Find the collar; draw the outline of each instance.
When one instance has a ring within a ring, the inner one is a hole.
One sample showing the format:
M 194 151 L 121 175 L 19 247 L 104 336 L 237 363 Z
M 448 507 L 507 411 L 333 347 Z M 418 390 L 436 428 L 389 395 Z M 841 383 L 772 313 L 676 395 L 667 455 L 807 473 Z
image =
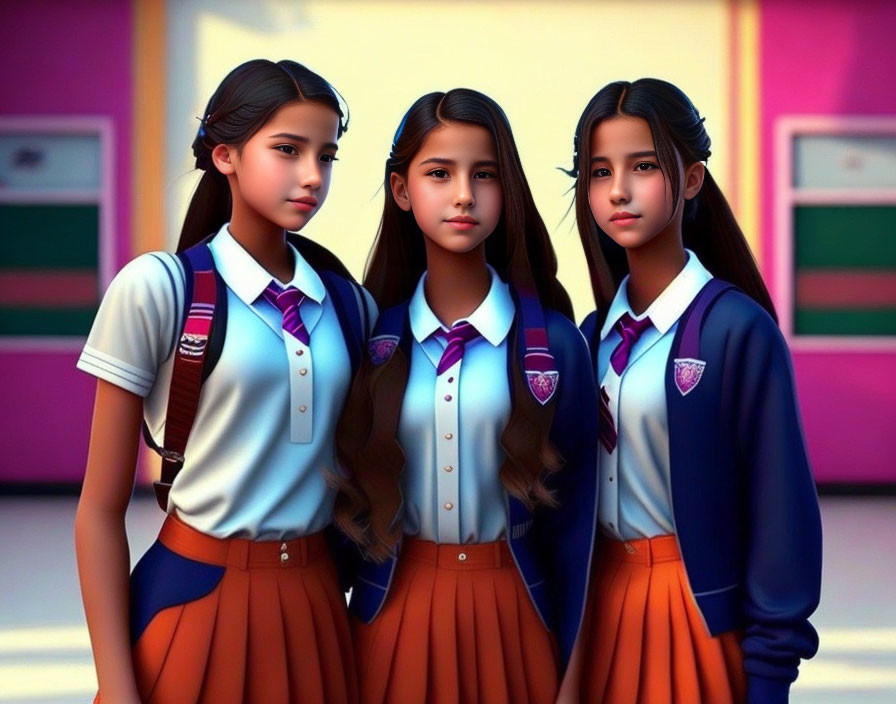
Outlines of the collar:
M 700 291 L 712 276 L 699 260 L 695 253 L 686 249 L 688 258 L 684 267 L 665 289 L 641 315 L 636 316 L 631 309 L 627 295 L 628 275 L 623 279 L 611 304 L 599 338 L 604 340 L 621 316 L 626 312 L 639 321 L 648 315 L 653 325 L 661 335 L 665 334 L 678 320 Z
M 496 347 L 502 343 L 507 336 L 512 325 L 515 313 L 515 306 L 507 284 L 503 282 L 491 266 L 487 266 L 492 280 L 487 295 L 475 310 L 468 316 L 452 323 L 469 322 L 491 344 Z M 421 277 L 409 304 L 409 315 L 411 331 L 416 341 L 420 344 L 438 330 L 448 330 L 432 311 L 426 300 L 424 289 L 426 272 Z
M 208 245 L 212 252 L 217 270 L 229 288 L 247 305 L 253 305 L 274 277 L 261 266 L 233 237 L 228 228 L 229 223 L 225 223 Z M 278 284 L 296 286 L 309 298 L 319 303 L 325 298 L 326 290 L 320 277 L 290 242 L 286 244 L 292 250 L 295 266 L 292 280 L 284 283 L 277 281 Z

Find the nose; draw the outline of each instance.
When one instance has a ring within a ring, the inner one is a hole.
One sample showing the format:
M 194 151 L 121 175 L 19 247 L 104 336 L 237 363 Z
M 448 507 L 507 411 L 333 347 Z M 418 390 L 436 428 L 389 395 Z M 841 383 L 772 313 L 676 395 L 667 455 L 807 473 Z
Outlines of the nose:
M 319 188 L 323 184 L 323 179 L 320 162 L 316 157 L 310 157 L 307 162 L 300 167 L 300 181 L 302 186 L 306 188 L 313 189 Z
M 475 204 L 475 198 L 473 192 L 472 184 L 470 179 L 462 176 L 459 176 L 456 181 L 455 206 L 469 208 Z
M 630 196 L 627 182 L 623 174 L 616 173 L 613 177 L 609 194 L 611 202 L 618 204 L 629 202 Z

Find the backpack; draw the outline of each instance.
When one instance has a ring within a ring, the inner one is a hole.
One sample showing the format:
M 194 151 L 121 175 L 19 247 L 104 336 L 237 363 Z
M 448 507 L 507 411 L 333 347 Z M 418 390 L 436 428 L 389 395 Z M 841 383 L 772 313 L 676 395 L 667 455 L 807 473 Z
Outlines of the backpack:
M 161 447 L 153 440 L 145 420 L 143 424 L 143 437 L 148 446 L 162 456 L 161 478 L 153 483 L 155 494 L 162 511 L 166 511 L 171 485 L 184 463 L 184 450 L 196 416 L 202 383 L 208 378 L 220 357 L 226 331 L 227 309 L 226 285 L 217 271 L 209 246 L 211 236 L 177 255 L 185 272 L 183 324 L 176 349 L 166 416 L 164 441 Z M 353 376 L 359 366 L 369 327 L 367 308 L 361 288 L 341 262 L 325 248 L 300 235 L 288 232 L 287 239 L 319 275 L 333 303 L 346 344 Z

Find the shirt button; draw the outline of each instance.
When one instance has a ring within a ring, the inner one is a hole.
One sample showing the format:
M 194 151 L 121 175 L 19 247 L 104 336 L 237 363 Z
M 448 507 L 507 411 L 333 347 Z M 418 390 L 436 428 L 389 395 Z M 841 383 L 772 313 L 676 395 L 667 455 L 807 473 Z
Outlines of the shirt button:
M 444 471 L 449 473 L 453 471 L 453 466 L 449 465 L 448 465 L 444 467 Z
M 458 561 L 462 562 L 466 561 L 467 557 L 466 553 L 462 552 L 458 554 Z
M 452 400 L 452 396 L 449 394 L 450 395 L 445 395 L 444 399 L 446 402 L 450 402 Z
M 281 564 L 285 564 L 290 558 L 289 554 L 285 552 L 280 553 L 280 558 Z
M 453 375 L 451 378 L 450 376 L 447 380 L 448 383 L 453 383 L 454 379 Z
M 305 376 L 308 372 L 307 368 L 304 368 L 299 370 L 299 374 L 302 376 Z
M 305 413 L 307 409 L 307 406 L 305 405 L 300 405 L 298 410 L 302 413 Z
M 610 476 L 608 480 L 611 482 L 614 480 L 613 476 Z
M 454 506 L 453 503 L 449 502 L 446 502 L 444 505 L 445 510 L 449 510 L 448 511 L 452 510 Z
M 295 352 L 296 356 L 301 356 L 304 354 L 304 350 L 300 349 L 297 349 Z
M 446 440 L 450 440 L 453 439 L 453 434 L 449 432 L 450 433 L 446 433 L 444 437 L 445 437 Z

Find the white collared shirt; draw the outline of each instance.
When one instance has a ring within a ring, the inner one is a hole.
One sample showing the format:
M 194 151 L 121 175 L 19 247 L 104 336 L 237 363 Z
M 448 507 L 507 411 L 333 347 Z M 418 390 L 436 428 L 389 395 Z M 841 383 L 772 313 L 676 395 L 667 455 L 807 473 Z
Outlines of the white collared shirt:
M 609 396 L 609 404 L 617 432 L 617 446 L 611 454 L 600 444 L 599 451 L 600 498 L 598 519 L 603 532 L 613 538 L 627 540 L 675 533 L 671 501 L 669 440 L 665 382 L 668 359 L 679 319 L 702 288 L 712 277 L 693 252 L 687 249 L 688 259 L 684 268 L 641 315 L 634 315 L 627 297 L 628 276 L 622 281 L 611 305 L 600 335 L 597 364 L 597 377 Z M 633 345 L 626 368 L 618 375 L 610 363 L 610 356 L 622 338 L 613 326 L 625 312 L 637 320 L 650 316 L 652 324 Z
M 410 328 L 413 337 L 409 377 L 399 421 L 398 436 L 406 456 L 402 487 L 405 503 L 405 533 L 439 543 L 478 543 L 498 540 L 506 530 L 506 493 L 499 479 L 499 470 L 506 457 L 499 440 L 510 414 L 510 392 L 507 368 L 507 337 L 515 317 L 515 307 L 507 286 L 490 267 L 491 285 L 486 297 L 473 313 L 451 325 L 465 321 L 471 323 L 482 336 L 467 343 L 461 360 L 437 377 L 436 370 L 447 343 L 446 338 L 432 334 L 439 330 L 447 331 L 428 305 L 424 292 L 424 273 L 409 304 Z
M 350 380 L 350 363 L 337 314 L 320 277 L 293 247 L 295 272 L 291 281 L 277 283 L 296 286 L 306 295 L 299 312 L 310 334 L 309 347 L 282 331 L 282 313 L 260 295 L 273 278 L 232 237 L 225 224 L 209 245 L 216 267 L 227 287 L 227 329 L 220 359 L 202 388 L 197 416 L 184 453 L 186 460 L 170 491 L 168 508 L 197 530 L 216 536 L 261 539 L 285 539 L 316 532 L 330 523 L 334 496 L 325 479 L 325 470 L 335 469 L 334 430 Z M 184 275 L 178 259 L 167 253 L 149 253 L 134 259 L 116 276 L 105 295 L 77 367 L 145 398 L 143 414 L 156 442 L 162 444 L 176 339 L 182 324 Z M 367 294 L 365 304 L 375 314 L 375 305 Z

